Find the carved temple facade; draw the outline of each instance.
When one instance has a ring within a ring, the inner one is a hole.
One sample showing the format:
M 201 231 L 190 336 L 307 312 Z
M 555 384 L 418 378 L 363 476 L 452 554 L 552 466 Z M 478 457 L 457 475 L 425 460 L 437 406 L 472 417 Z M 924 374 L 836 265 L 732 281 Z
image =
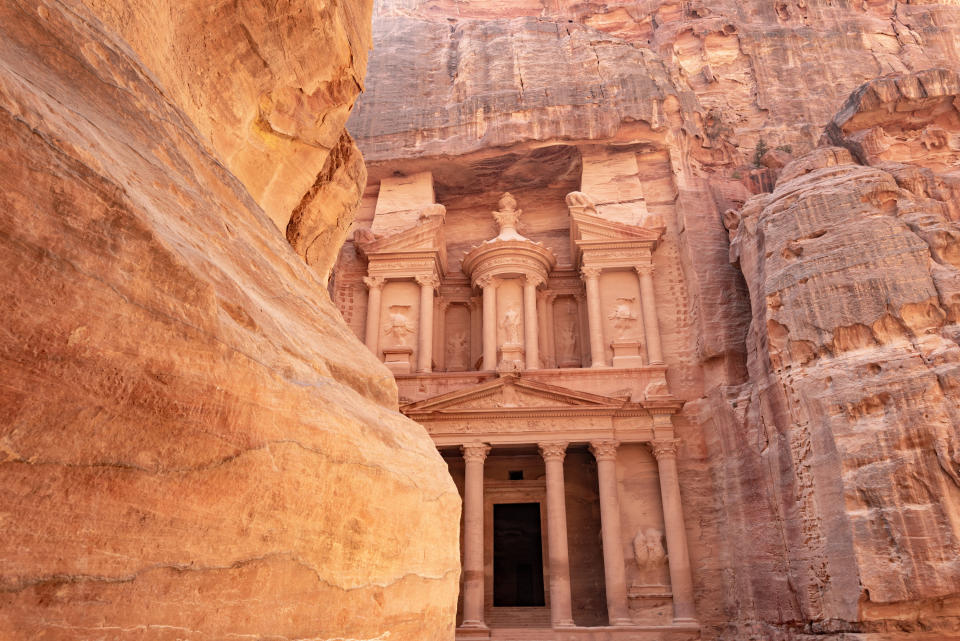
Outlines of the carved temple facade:
M 446 208 L 435 201 L 429 173 L 382 179 L 371 221 L 359 228 L 338 263 L 331 292 L 348 322 L 395 375 L 401 398 L 401 411 L 429 430 L 463 497 L 461 602 L 458 609 L 457 638 L 515 638 L 509 632 L 536 630 L 538 639 L 688 639 L 698 634 L 677 464 L 673 418 L 683 404 L 670 393 L 663 353 L 653 257 L 665 231 L 661 219 L 646 213 L 641 200 L 629 211 L 603 210 L 581 191 L 570 192 L 562 203 L 569 234 L 553 243 L 526 237 L 521 203 L 508 193 L 501 195 L 495 211 L 473 211 L 466 224 L 448 225 Z

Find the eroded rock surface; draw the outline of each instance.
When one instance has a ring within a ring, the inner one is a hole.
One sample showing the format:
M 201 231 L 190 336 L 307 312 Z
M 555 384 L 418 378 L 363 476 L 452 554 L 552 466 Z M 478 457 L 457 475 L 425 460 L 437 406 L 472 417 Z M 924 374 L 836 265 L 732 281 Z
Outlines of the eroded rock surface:
M 140 58 L 81 4 L 0 2 L 0 250 L 3 332 L 0 341 L 0 541 L 0 637 L 7 639 L 329 639 L 449 639 L 456 605 L 458 496 L 445 467 L 422 428 L 398 414 L 396 388 L 389 374 L 350 334 L 324 291 L 324 283 L 297 255 L 245 187 L 219 162 L 227 147 L 205 144 L 222 115 L 202 99 L 180 110 L 190 79 L 170 84 L 152 75 L 151 40 L 140 40 Z M 176 34 L 153 23 L 156 52 L 163 51 Z M 225 95 L 249 75 L 242 64 L 220 85 Z M 337 83 L 354 81 L 314 60 Z M 134 7 L 106 22 L 140 18 Z M 231 132 L 240 159 L 245 134 Z M 204 75 L 206 90 L 213 91 L 217 79 Z
M 165 0 L 145 4 L 137 0 L 81 0 L 107 27 L 122 35 L 163 89 L 165 95 L 187 115 L 226 167 L 244 184 L 250 194 L 280 229 L 286 231 L 294 215 L 298 251 L 324 275 L 340 247 L 336 229 L 349 227 L 366 178 L 357 168 L 359 152 L 342 129 L 362 88 L 371 40 L 371 0 L 351 2 L 319 2 L 315 0 L 287 0 L 278 3 Z M 342 185 L 332 198 L 320 184 Z M 357 191 L 352 200 L 343 192 Z M 326 252 L 318 248 L 329 241 Z

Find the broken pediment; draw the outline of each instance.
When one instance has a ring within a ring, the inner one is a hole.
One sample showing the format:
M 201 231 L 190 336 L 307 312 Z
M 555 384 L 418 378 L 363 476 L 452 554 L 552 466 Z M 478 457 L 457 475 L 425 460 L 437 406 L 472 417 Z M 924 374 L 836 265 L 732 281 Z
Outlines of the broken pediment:
M 480 413 L 513 409 L 520 410 L 560 411 L 567 410 L 609 411 L 614 412 L 630 404 L 627 399 L 601 396 L 577 391 L 562 387 L 527 380 L 514 376 L 504 376 L 493 381 L 401 406 L 402 412 L 414 418 L 437 414 L 472 412 Z

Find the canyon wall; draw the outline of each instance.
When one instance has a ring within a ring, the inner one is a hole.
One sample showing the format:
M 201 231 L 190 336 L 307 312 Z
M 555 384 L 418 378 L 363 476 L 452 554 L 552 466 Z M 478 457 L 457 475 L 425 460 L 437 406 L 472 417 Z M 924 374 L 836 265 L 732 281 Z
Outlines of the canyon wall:
M 0 4 L 0 249 L 3 328 L 0 337 L 0 585 L 0 637 L 7 639 L 192 639 L 259 638 L 448 639 L 452 636 L 458 580 L 458 494 L 425 430 L 397 412 L 397 390 L 391 375 L 350 333 L 326 293 L 324 275 L 303 261 L 284 236 L 291 217 L 325 239 L 329 261 L 338 249 L 304 195 L 323 198 L 336 220 L 349 221 L 350 190 L 360 194 L 363 171 L 342 126 L 362 79 L 370 6 L 294 2 L 266 12 L 256 4 L 76 2 L 6 0 Z
M 656 290 L 670 390 L 687 402 L 674 424 L 681 439 L 681 483 L 703 638 L 768 639 L 829 635 L 858 638 L 942 638 L 960 631 L 958 547 L 958 419 L 955 400 L 955 253 L 958 157 L 956 73 L 960 65 L 960 8 L 952 3 L 844 2 L 630 2 L 576 3 L 385 0 L 376 6 L 367 88 L 348 124 L 366 158 L 370 178 L 356 225 L 370 225 L 380 178 L 429 170 L 451 225 L 476 225 L 473 212 L 491 209 L 504 189 L 533 213 L 524 234 L 561 252 L 568 222 L 562 196 L 583 190 L 603 207 L 643 207 L 667 227 L 655 258 Z M 359 269 L 349 241 L 337 269 Z M 363 318 L 362 297 L 357 296 L 353 322 Z M 452 269 L 458 257 L 455 234 L 450 246 Z

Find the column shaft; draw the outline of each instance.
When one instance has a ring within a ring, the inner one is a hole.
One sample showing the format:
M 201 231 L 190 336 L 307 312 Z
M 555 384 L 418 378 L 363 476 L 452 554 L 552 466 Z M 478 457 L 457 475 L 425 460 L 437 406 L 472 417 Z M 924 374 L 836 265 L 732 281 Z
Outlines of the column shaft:
M 652 266 L 643 266 L 637 268 L 640 284 L 642 313 L 649 364 L 663 364 L 662 348 L 658 322 L 655 298 Z
M 631 625 L 627 602 L 625 569 L 616 473 L 616 449 L 618 444 L 614 441 L 591 442 L 591 450 L 597 460 L 598 479 L 601 516 L 601 529 L 604 565 L 606 595 L 609 623 L 613 625 Z
M 384 280 L 382 277 L 365 277 L 364 282 L 368 288 L 368 295 L 367 310 L 365 330 L 365 343 L 368 349 L 378 356 L 379 344 L 381 297 Z
M 586 286 L 589 332 L 591 351 L 591 367 L 606 367 L 606 358 L 603 337 L 602 317 L 599 286 L 599 279 L 600 269 L 596 267 L 583 267 L 582 272 Z
M 432 371 L 433 333 L 434 307 L 433 303 L 434 295 L 434 289 L 437 284 L 436 279 L 432 277 L 417 277 L 417 281 L 420 285 L 420 304 L 418 346 L 418 360 L 417 373 L 428 373 Z
M 571 588 L 565 500 L 564 472 L 563 465 L 567 443 L 541 443 L 539 448 L 545 462 L 546 472 L 546 496 L 548 548 L 550 580 L 551 620 L 553 627 L 573 627 Z
M 484 478 L 484 461 L 490 449 L 489 445 L 477 443 L 462 446 L 465 463 L 465 476 L 463 509 L 464 517 L 463 582 L 463 615 L 462 628 L 485 628 L 484 617 L 484 494 L 483 490 Z
M 483 329 L 482 333 L 483 351 L 483 359 L 482 366 L 483 370 L 496 370 L 497 335 L 496 316 L 496 286 L 492 279 L 488 279 L 482 286 L 483 294 L 482 308 L 483 312 Z
M 539 340 L 536 291 L 537 281 L 528 277 L 524 281 L 523 291 L 524 317 L 525 369 L 539 369 Z
M 667 441 L 662 443 L 653 442 L 652 448 L 657 459 L 665 525 L 665 529 L 675 622 L 688 623 L 695 620 L 693 588 L 689 556 L 683 517 L 676 458 L 676 445 L 674 441 Z

